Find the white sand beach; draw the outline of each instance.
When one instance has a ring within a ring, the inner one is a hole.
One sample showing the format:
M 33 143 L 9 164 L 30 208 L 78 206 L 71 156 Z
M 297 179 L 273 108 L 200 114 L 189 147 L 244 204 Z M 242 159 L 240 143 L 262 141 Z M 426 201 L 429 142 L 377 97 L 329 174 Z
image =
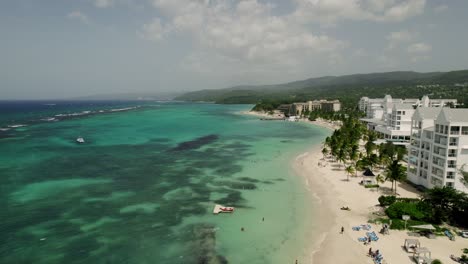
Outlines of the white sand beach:
M 297 156 L 292 165 L 296 174 L 303 178 L 306 189 L 312 193 L 313 200 L 311 204 L 319 204 L 312 209 L 317 218 L 313 237 L 314 241 L 309 256 L 305 263 L 317 263 L 321 264 L 332 263 L 375 263 L 368 255 L 369 247 L 374 251 L 378 249 L 382 254 L 384 263 L 417 263 L 412 259 L 413 254 L 406 252 L 403 246 L 405 239 L 419 239 L 421 247 L 427 247 L 431 252 L 432 259 L 438 259 L 445 263 L 456 263 L 449 258 L 451 254 L 460 256 L 463 248 L 468 248 L 468 239 L 457 236 L 456 241 L 451 241 L 445 236 L 437 236 L 434 240 L 423 236 L 419 237 L 409 236 L 407 231 L 390 230 L 390 235 L 383 235 L 379 233 L 382 225 L 371 224 L 371 231 L 375 231 L 379 239 L 369 245 L 359 242 L 357 238 L 366 236 L 366 230 L 353 231 L 352 227 L 367 223 L 370 218 L 378 218 L 373 214 L 381 209 L 378 202 L 378 196 L 391 194 L 391 182 L 381 183 L 379 189 L 366 189 L 360 184 L 362 172 L 357 173 L 358 177 L 347 177 L 343 165 L 336 162 L 329 158 L 324 159 L 321 151 L 323 146 L 313 146 L 310 150 Z M 405 183 L 398 183 L 397 192 L 398 197 L 416 198 L 421 195 L 416 189 Z M 300 119 L 299 122 L 306 122 L 333 130 L 338 129 L 339 125 L 323 120 L 310 121 L 306 119 Z M 277 113 L 273 115 L 252 111 L 241 113 L 266 118 L 279 117 Z M 350 207 L 350 211 L 340 209 L 344 206 Z M 345 229 L 341 235 L 341 227 Z
M 328 159 L 322 160 L 321 146 L 316 146 L 307 153 L 300 155 L 294 162 L 293 166 L 297 174 L 303 178 L 307 189 L 314 194 L 315 199 L 319 199 L 320 207 L 317 213 L 317 219 L 319 228 L 317 235 L 317 242 L 311 250 L 310 263 L 374 263 L 367 255 L 370 246 L 374 250 L 380 250 L 386 263 L 413 263 L 412 254 L 405 251 L 403 247 L 405 238 L 412 238 L 404 231 L 391 230 L 389 235 L 380 234 L 381 225 L 372 225 L 371 231 L 375 231 L 379 239 L 368 246 L 358 241 L 358 237 L 364 237 L 366 231 L 353 231 L 352 227 L 367 223 L 368 218 L 378 207 L 378 196 L 389 193 L 391 185 L 390 181 L 382 184 L 379 190 L 367 189 L 360 185 L 361 177 L 350 177 L 348 182 L 343 166 Z M 453 263 L 449 256 L 452 254 L 460 256 L 462 248 L 468 248 L 468 240 L 458 236 L 456 241 L 451 241 L 446 237 L 439 236 L 434 239 L 429 239 L 425 237 L 418 237 L 422 247 L 427 247 L 432 253 L 432 259 L 438 259 L 445 263 Z M 398 196 L 414 198 L 419 196 L 418 191 L 406 184 L 398 183 Z M 352 211 L 341 210 L 341 206 L 348 206 Z M 344 226 L 344 233 L 340 234 L 340 228 Z

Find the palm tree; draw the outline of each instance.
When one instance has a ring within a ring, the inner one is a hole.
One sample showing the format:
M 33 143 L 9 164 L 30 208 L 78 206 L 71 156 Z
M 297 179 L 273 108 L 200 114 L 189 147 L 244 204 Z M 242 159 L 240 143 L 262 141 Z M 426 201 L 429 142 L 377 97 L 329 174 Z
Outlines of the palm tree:
M 342 162 L 343 164 L 345 163 L 346 155 L 345 149 L 342 147 L 338 150 L 336 158 L 338 162 Z
M 355 172 L 355 170 L 353 166 L 351 165 L 350 165 L 346 167 L 345 170 L 347 174 L 347 181 L 349 181 L 349 176 Z
M 376 133 L 372 131 L 368 131 L 367 137 L 367 141 L 365 145 L 365 148 L 367 157 L 371 157 L 370 156 L 375 148 L 375 144 L 374 142 L 377 138 Z
M 323 158 L 324 160 L 326 156 L 329 152 L 327 148 L 325 146 L 322 150 Z
M 397 181 L 405 180 L 406 176 L 406 171 L 404 167 L 395 160 L 387 167 L 386 174 L 386 180 L 388 180 L 392 181 L 392 189 L 393 191 L 393 187 L 395 195 L 397 191 Z M 393 186 L 395 185 L 395 189 Z

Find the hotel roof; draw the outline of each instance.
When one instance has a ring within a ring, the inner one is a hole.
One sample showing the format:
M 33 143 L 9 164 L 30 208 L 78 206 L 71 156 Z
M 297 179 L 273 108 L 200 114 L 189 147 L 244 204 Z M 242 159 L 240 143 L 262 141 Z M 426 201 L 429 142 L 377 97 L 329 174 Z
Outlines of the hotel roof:
M 450 122 L 468 122 L 468 109 L 464 108 L 457 109 L 451 108 L 442 108 L 440 115 L 444 115 L 446 120 Z
M 418 117 L 421 119 L 436 119 L 441 110 L 441 108 L 439 107 L 418 107 L 415 112 L 414 117 Z

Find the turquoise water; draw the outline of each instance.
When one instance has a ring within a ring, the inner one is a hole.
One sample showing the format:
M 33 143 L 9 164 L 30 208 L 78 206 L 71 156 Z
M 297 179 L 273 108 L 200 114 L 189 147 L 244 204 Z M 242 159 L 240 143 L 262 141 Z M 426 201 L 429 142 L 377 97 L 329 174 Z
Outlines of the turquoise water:
M 261 121 L 254 117 L 237 114 L 252 107 L 247 105 L 234 105 L 120 102 L 117 108 L 136 107 L 117 112 L 108 111 L 116 105 L 70 105 L 65 108 L 75 111 L 93 111 L 79 116 L 60 116 L 65 107 L 57 103 L 43 110 L 9 113 L 12 118 L 2 116 L 0 143 L 0 206 L 2 217 L 0 224 L 0 263 L 289 263 L 306 258 L 308 245 L 312 242 L 313 206 L 300 178 L 295 176 L 290 165 L 292 159 L 312 145 L 323 140 L 328 131 L 301 123 L 274 121 Z M 212 211 L 215 203 L 237 207 L 233 214 L 213 215 Z M 83 136 L 87 142 L 81 145 L 74 143 L 77 136 Z M 11 124 L 26 124 L 21 127 L 11 127 Z M 56 116 L 58 120 L 51 120 L 49 116 Z

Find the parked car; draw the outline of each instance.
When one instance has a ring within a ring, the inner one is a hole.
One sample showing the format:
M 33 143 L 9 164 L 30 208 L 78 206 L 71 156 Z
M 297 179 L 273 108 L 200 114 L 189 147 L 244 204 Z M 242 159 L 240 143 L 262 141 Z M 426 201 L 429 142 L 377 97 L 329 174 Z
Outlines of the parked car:
M 465 237 L 463 238 L 468 238 L 468 230 L 465 230 L 460 232 L 460 236 Z

